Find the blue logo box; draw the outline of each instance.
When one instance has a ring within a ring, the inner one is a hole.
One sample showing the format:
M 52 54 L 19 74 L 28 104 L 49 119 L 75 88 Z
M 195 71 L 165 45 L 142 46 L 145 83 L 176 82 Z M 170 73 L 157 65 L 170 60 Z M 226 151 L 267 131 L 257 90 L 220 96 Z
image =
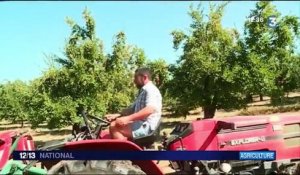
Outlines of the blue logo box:
M 275 160 L 276 158 L 276 152 L 274 151 L 240 151 L 239 155 L 239 159 L 242 160 Z

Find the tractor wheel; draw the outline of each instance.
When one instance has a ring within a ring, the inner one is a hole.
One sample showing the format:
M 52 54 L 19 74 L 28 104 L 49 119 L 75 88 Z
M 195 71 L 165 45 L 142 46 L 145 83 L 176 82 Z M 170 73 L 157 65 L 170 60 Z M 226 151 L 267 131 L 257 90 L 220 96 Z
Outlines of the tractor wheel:
M 114 161 L 116 160 L 111 161 L 107 160 L 99 161 L 95 160 L 87 161 L 81 161 L 78 160 L 74 161 L 61 161 L 50 168 L 50 169 L 47 174 L 50 175 L 57 174 L 55 175 L 62 174 L 60 175 L 81 174 L 118 174 L 122 175 L 133 174 L 147 174 L 141 170 L 139 166 L 134 165 L 133 166 L 131 161 Z

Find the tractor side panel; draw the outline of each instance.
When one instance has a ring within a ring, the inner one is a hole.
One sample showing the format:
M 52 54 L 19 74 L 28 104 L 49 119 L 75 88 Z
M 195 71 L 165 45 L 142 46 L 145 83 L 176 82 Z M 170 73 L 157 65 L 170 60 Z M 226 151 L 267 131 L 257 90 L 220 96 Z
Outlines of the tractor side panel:
M 287 117 L 279 123 L 278 123 L 281 128 L 280 133 L 281 131 L 281 135 L 280 139 L 283 144 L 282 148 L 278 150 L 277 156 L 280 158 L 284 159 L 291 158 L 295 158 L 300 159 L 300 116 L 295 116 L 293 117 Z
M 217 136 L 219 141 L 218 145 L 221 150 L 234 150 L 238 151 L 243 150 L 272 150 L 276 151 L 276 159 L 295 159 L 300 158 L 300 120 L 296 121 L 297 117 L 285 117 L 283 121 L 271 122 L 264 124 L 253 126 L 249 126 L 241 127 L 235 130 L 231 129 L 220 131 Z
M 270 125 L 265 125 L 265 128 L 257 129 L 250 129 L 242 131 L 235 130 L 221 131 L 218 135 L 219 144 L 220 150 L 238 150 L 236 151 L 243 150 L 277 150 L 280 146 L 281 148 L 283 143 L 277 140 L 274 136 L 278 135 L 280 133 L 278 132 L 273 132 L 273 131 Z M 244 139 L 250 139 L 252 138 L 257 138 L 257 140 L 252 141 L 254 142 L 244 143 Z

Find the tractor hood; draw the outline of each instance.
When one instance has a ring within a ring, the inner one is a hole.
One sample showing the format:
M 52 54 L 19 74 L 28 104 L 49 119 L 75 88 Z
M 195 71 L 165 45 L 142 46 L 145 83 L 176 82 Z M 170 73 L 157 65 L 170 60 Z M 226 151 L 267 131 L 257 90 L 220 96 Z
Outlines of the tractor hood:
M 17 133 L 18 132 L 10 131 L 6 131 L 4 132 L 0 132 L 0 170 L 1 170 L 9 159 L 10 155 L 10 149 L 12 145 L 12 137 L 14 137 Z

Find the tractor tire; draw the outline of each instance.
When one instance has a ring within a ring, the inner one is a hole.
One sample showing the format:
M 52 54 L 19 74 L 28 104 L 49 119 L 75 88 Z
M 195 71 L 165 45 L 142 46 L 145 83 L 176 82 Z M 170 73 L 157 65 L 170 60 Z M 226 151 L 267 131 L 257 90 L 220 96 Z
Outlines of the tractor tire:
M 139 166 L 134 165 L 133 166 L 131 161 L 125 161 L 119 160 L 121 161 L 109 160 L 103 160 L 99 161 L 95 160 L 83 161 L 75 160 L 77 161 L 61 161 L 51 167 L 47 174 L 49 175 L 60 174 L 64 175 L 77 174 L 117 174 L 121 175 L 136 174 L 142 175 L 143 174 L 147 174 L 141 170 Z

